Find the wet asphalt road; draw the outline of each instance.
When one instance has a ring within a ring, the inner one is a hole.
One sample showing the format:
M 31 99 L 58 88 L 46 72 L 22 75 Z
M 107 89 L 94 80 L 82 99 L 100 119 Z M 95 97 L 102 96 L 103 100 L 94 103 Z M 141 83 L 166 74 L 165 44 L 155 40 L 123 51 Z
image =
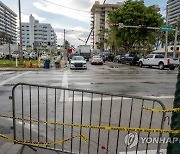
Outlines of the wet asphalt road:
M 108 65 L 98 66 L 88 64 L 88 70 L 71 70 L 68 68 L 61 70 L 54 69 L 41 71 L 29 71 L 25 72 L 19 71 L 0 71 L 0 113 L 2 114 L 11 115 L 12 107 L 11 100 L 9 100 L 9 96 L 11 96 L 11 91 L 14 84 L 21 82 L 33 84 L 40 84 L 54 86 L 61 86 L 67 88 L 72 88 L 96 91 L 104 92 L 112 94 L 132 95 L 134 96 L 147 97 L 155 99 L 158 99 L 163 102 L 167 109 L 172 107 L 174 95 L 177 75 L 177 69 L 173 71 L 168 70 L 161 70 L 154 68 L 140 68 L 133 66 L 122 65 L 118 65 L 118 67 L 111 67 Z M 0 127 L 1 132 L 7 130 L 6 134 L 10 134 L 13 132 L 10 128 L 12 125 L 12 121 L 7 119 L 1 118 L 1 122 Z M 67 103 L 66 109 L 73 110 Z M 169 128 L 168 122 L 165 122 L 165 128 Z M 116 124 L 119 119 L 115 119 L 112 123 Z M 62 92 L 58 93 L 59 101 L 61 101 L 60 97 Z M 88 106 L 87 106 L 83 111 L 88 112 Z M 71 92 L 65 97 L 71 97 Z M 95 124 L 98 124 L 98 119 L 95 119 Z M 102 121 L 107 125 L 108 120 Z M 77 104 L 80 110 L 81 104 Z M 6 140 L 2 139 L 0 143 L 2 143 Z M 109 110 L 108 107 L 103 110 Z M 122 151 L 126 151 L 123 148 Z M 127 117 L 129 114 L 127 112 Z M 126 119 L 126 115 L 124 118 Z M 68 117 L 66 120 L 68 121 Z

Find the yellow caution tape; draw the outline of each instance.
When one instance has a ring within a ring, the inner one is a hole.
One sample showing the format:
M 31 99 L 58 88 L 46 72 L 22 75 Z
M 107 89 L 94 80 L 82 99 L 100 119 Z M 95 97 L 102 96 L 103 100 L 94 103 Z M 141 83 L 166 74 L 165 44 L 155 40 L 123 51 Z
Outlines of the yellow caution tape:
M 38 146 L 45 146 L 57 144 L 61 144 L 68 141 L 73 139 L 79 137 L 84 141 L 87 141 L 87 137 L 84 135 L 78 135 L 68 138 L 67 138 L 53 142 L 35 142 L 31 141 L 33 142 L 29 141 L 15 140 L 12 138 L 3 134 L 0 134 L 0 137 L 4 138 L 8 140 L 16 143 L 25 145 Z
M 99 126 L 95 125 L 79 124 L 71 124 L 59 122 L 49 122 L 41 120 L 37 120 L 31 119 L 33 120 L 19 118 L 15 118 L 10 116 L 0 115 L 0 117 L 2 117 L 14 119 L 24 121 L 33 122 L 37 122 L 47 124 L 54 124 L 64 126 L 78 127 L 83 128 L 99 129 L 106 130 L 112 130 L 125 131 L 140 132 L 144 132 L 161 133 L 171 133 L 175 134 L 180 133 L 180 130 L 170 130 L 158 129 L 150 128 L 152 129 L 144 128 L 132 128 L 126 127 L 110 126 Z
M 174 108 L 170 109 L 162 110 L 151 108 L 149 108 L 143 107 L 143 109 L 155 112 L 179 112 L 180 110 L 180 108 Z

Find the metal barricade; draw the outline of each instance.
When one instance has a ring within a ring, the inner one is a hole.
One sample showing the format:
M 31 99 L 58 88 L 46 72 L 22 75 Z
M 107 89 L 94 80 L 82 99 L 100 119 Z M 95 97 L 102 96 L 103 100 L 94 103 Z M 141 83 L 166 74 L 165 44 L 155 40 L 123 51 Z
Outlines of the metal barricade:
M 143 150 L 146 154 L 148 150 L 156 150 L 158 154 L 161 147 L 160 143 L 156 143 L 152 144 L 148 143 L 142 143 L 138 140 L 142 137 L 161 137 L 163 133 L 139 132 L 134 132 L 109 129 L 112 127 L 135 128 L 156 128 L 163 129 L 165 113 L 155 113 L 151 111 L 144 110 L 143 107 L 162 109 L 166 109 L 160 101 L 151 99 L 133 96 L 117 95 L 108 94 L 94 91 L 73 89 L 51 86 L 29 84 L 23 83 L 19 83 L 13 87 L 12 93 L 14 140 L 22 140 L 30 143 L 33 142 L 30 146 L 36 146 L 53 150 L 66 153 L 75 153 L 94 154 L 99 153 L 122 154 L 132 151 L 136 152 Z M 82 140 L 82 137 L 87 138 L 87 141 Z M 50 143 L 42 146 L 40 143 Z M 126 137 L 130 137 L 129 141 Z

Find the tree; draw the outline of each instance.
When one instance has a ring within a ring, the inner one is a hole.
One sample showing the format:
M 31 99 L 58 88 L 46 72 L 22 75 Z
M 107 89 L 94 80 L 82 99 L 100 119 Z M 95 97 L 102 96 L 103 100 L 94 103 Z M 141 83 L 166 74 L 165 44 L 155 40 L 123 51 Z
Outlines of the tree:
M 119 29 L 117 26 L 113 28 L 113 26 L 110 30 L 108 38 L 110 40 L 112 37 L 115 42 L 114 45 L 119 48 L 119 47 L 123 47 L 126 52 L 128 52 L 132 50 L 133 49 L 153 48 L 155 44 L 156 40 L 157 30 L 150 30 L 145 28 L 146 26 L 149 27 L 160 27 L 163 23 L 163 19 L 161 15 L 155 11 L 154 6 L 145 7 L 147 6 L 145 6 L 143 1 L 137 1 L 127 0 L 121 8 L 111 11 L 108 15 L 108 19 L 109 25 L 114 24 L 122 23 L 125 25 L 135 26 L 142 25 L 139 29 L 131 28 L 123 28 Z
M 65 49 L 66 49 L 70 47 L 70 43 L 66 40 L 65 39 L 64 45 Z

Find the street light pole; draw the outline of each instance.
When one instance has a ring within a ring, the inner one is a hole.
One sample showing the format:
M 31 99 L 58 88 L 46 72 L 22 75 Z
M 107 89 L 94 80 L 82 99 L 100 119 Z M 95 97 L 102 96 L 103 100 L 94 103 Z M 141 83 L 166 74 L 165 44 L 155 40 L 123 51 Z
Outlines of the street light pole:
M 20 40 L 20 47 L 19 48 L 20 52 L 19 50 L 20 54 L 18 55 L 20 55 L 20 59 L 21 63 L 23 62 L 23 58 L 22 49 L 22 33 L 21 20 L 21 4 L 20 0 L 18 0 L 19 10 L 19 32 L 20 38 L 19 36 Z
M 166 31 L 165 40 L 165 58 L 167 58 L 168 48 L 168 31 Z M 168 25 L 168 5 L 167 3 L 166 10 L 166 25 Z
M 65 42 L 66 42 L 65 38 L 66 30 L 64 28 L 64 51 L 63 56 L 65 64 L 66 67 L 67 63 L 67 52 L 65 46 Z
M 176 58 L 176 53 L 177 39 L 178 31 L 178 27 L 176 25 L 175 34 L 174 46 L 173 51 L 173 58 Z

